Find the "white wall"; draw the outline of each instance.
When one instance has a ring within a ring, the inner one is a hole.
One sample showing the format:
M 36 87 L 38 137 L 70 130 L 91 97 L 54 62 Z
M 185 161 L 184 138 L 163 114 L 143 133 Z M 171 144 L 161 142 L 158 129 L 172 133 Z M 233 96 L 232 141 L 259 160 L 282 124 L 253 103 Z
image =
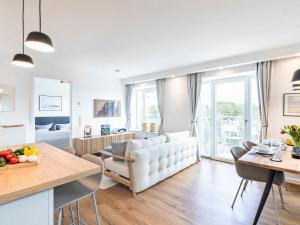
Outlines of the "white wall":
M 300 124 L 300 117 L 295 117 L 283 116 L 283 93 L 291 93 L 291 81 L 294 71 L 300 68 L 300 57 L 296 57 L 288 59 L 278 60 L 273 62 L 271 84 L 270 102 L 269 109 L 269 122 L 268 135 L 269 137 L 278 138 L 280 137 L 280 131 L 283 125 L 290 124 Z
M 0 83 L 2 84 L 15 86 L 15 112 L 0 112 L 0 125 L 9 124 L 25 124 L 25 128 L 0 128 L 0 134 L 1 138 L 0 141 L 0 145 L 10 145 L 15 143 L 20 144 L 26 142 L 28 138 L 28 134 L 30 130 L 30 90 L 30 76 L 27 70 L 21 71 L 17 68 L 11 67 L 10 62 L 2 61 L 0 64 Z
M 185 130 L 190 130 L 191 120 L 189 104 L 189 100 L 187 90 L 187 85 L 185 76 L 170 78 L 166 80 L 165 99 L 164 127 L 166 132 L 171 132 Z
M 126 118 L 125 109 L 125 88 L 119 79 L 109 78 L 94 77 L 93 79 L 89 79 L 85 76 L 81 76 L 83 77 L 79 77 L 72 82 L 72 87 L 73 99 L 72 103 L 73 109 L 73 136 L 83 136 L 83 130 L 85 125 L 91 125 L 93 134 L 100 134 L 101 130 L 101 124 L 110 124 L 112 128 L 116 128 L 125 127 Z M 121 100 L 121 117 L 101 118 L 94 118 L 93 115 L 94 111 L 93 104 L 93 99 L 116 100 Z
M 43 78 L 35 77 L 33 83 L 34 81 L 34 87 L 33 85 L 34 91 L 34 116 L 36 117 L 61 116 L 70 116 L 70 107 L 71 109 L 70 102 L 70 84 L 66 83 L 61 83 L 61 80 L 59 80 Z M 62 111 L 40 111 L 39 108 L 39 96 L 41 95 L 54 96 L 61 96 L 62 98 Z

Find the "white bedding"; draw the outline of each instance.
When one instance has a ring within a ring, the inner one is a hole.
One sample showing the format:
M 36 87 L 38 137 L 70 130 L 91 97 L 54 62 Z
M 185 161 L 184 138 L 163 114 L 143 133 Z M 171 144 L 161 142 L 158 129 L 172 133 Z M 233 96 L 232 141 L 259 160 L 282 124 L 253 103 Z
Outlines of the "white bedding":
M 35 132 L 35 136 L 36 142 L 45 142 L 54 146 L 62 149 L 70 145 L 70 130 L 57 130 L 53 131 L 43 130 L 36 130 Z

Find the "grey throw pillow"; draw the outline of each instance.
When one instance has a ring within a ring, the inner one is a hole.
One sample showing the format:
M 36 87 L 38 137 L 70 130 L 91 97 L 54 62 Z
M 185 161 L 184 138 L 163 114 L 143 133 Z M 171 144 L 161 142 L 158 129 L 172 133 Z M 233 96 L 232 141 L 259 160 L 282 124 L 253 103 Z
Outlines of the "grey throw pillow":
M 107 146 L 109 147 L 105 147 L 104 150 L 105 151 L 111 153 L 112 153 L 112 146 Z M 101 154 L 101 156 L 102 160 L 103 160 L 110 157 L 111 156 L 107 156 L 103 154 Z
M 113 154 L 125 157 L 126 145 L 127 147 L 127 141 L 121 141 L 123 142 L 118 142 L 112 143 L 112 154 Z M 119 159 L 114 157 L 113 160 L 116 161 L 123 161 L 125 160 Z

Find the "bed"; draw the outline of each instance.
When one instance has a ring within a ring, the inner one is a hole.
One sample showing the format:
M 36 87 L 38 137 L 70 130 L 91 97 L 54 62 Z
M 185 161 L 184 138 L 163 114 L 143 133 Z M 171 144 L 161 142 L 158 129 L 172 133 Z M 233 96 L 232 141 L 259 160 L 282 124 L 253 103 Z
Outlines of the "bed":
M 71 132 L 70 121 L 70 117 L 35 117 L 35 138 L 36 142 L 45 142 L 49 144 L 59 148 L 62 149 L 68 146 L 70 146 Z

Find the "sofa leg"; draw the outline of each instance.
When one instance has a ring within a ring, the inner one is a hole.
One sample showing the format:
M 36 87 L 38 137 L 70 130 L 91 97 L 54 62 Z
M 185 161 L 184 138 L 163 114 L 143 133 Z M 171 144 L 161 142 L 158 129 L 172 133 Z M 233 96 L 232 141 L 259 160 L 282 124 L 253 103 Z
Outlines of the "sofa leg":
M 134 197 L 136 197 L 135 185 L 134 180 L 132 165 L 132 162 L 128 162 L 129 170 L 129 177 L 130 175 L 129 180 L 130 178 L 131 187 L 130 187 Z

